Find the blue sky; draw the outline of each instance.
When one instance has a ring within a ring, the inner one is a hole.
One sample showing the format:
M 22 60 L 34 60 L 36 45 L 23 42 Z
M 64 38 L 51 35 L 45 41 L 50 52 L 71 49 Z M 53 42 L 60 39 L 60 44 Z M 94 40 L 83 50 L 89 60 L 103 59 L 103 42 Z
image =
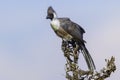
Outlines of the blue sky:
M 86 46 L 90 52 L 95 62 L 97 69 L 98 70 L 105 66 L 105 61 L 104 59 L 112 57 L 110 56 L 115 56 L 116 58 L 117 71 L 113 74 L 111 76 L 108 80 L 115 80 L 113 79 L 119 80 L 118 76 L 119 76 L 120 65 L 119 61 L 120 61 L 119 55 L 120 45 L 120 21 L 120 4 L 119 6 L 120 1 L 116 0 L 112 1 L 104 0 L 95 1 L 95 0 L 91 1 L 79 0 L 74 1 L 60 0 L 1 0 L 0 3 L 0 80 L 65 80 L 65 70 L 64 72 L 65 66 L 64 67 L 65 61 L 65 59 L 61 50 L 61 39 L 57 37 L 53 31 L 50 26 L 50 21 L 45 19 L 47 10 L 48 7 L 51 6 L 55 9 L 59 17 L 68 17 L 75 22 L 82 26 L 86 31 L 85 35 L 84 33 L 84 38 L 87 42 Z M 81 68 L 86 68 L 86 65 L 81 55 L 80 58 L 80 64 L 79 62 Z

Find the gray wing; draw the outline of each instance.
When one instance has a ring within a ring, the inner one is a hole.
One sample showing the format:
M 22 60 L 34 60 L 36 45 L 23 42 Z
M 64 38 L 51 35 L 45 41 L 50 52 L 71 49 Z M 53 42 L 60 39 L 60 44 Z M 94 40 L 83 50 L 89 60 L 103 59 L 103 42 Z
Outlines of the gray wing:
M 84 42 L 83 37 L 83 33 L 85 33 L 85 31 L 82 27 L 77 24 L 73 22 L 68 18 L 59 18 L 61 26 L 60 24 L 60 26 L 69 34 L 74 38 L 79 41 L 82 42 L 80 41 Z

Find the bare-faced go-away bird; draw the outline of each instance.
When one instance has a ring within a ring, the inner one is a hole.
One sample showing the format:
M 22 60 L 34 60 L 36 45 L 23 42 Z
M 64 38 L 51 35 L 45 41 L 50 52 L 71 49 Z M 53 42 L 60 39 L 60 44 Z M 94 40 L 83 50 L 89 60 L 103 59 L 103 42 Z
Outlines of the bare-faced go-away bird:
M 85 32 L 85 31 L 81 26 L 76 23 L 72 21 L 68 18 L 67 17 L 63 18 L 58 18 L 56 13 L 54 9 L 50 6 L 49 8 L 48 6 L 47 15 L 46 19 L 50 19 L 51 20 L 50 24 L 55 33 L 61 38 L 66 40 L 67 41 L 75 41 L 79 47 L 79 51 L 80 49 L 84 57 L 87 64 L 89 70 L 92 71 L 96 69 L 95 66 L 94 62 L 90 54 L 85 45 L 85 41 L 83 39 L 83 35 Z

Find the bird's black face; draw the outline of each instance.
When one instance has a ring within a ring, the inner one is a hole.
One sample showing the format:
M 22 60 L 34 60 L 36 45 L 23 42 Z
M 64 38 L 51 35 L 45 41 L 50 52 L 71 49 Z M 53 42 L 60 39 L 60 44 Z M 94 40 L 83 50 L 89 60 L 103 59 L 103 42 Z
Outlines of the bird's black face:
M 54 14 L 55 12 L 51 6 L 50 6 L 47 11 L 47 14 L 46 19 L 48 19 L 52 20 L 54 18 Z
M 53 13 L 48 13 L 46 17 L 46 19 L 48 19 L 52 20 L 54 17 Z

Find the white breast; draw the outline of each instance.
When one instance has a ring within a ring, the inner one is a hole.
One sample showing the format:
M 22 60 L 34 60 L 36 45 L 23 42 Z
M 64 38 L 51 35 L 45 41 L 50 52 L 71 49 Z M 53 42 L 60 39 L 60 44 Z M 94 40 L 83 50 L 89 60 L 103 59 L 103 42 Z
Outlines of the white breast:
M 60 26 L 60 24 L 59 20 L 55 19 L 54 18 L 51 22 L 51 26 L 54 30 L 58 30 Z

